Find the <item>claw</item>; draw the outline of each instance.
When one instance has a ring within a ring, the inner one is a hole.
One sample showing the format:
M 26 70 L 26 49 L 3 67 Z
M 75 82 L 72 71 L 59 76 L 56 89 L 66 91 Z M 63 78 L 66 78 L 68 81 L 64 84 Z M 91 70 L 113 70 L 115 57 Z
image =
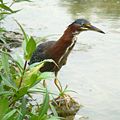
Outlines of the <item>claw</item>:
M 69 95 L 64 94 L 63 96 L 59 96 L 59 97 L 55 99 L 55 104 L 59 107 L 61 107 L 65 105 L 66 108 L 69 109 L 70 109 L 71 104 L 70 106 L 70 104 L 72 99 L 71 98 Z

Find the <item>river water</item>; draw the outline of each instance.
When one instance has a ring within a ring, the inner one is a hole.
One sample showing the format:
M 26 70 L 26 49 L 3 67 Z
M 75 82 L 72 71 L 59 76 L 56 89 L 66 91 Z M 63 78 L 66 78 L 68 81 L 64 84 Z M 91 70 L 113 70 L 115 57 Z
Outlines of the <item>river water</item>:
M 42 36 L 53 35 L 48 38 L 50 40 L 55 40 L 59 38 L 68 25 L 72 22 L 77 18 L 85 18 L 89 20 L 92 24 L 99 28 L 103 30 L 107 34 L 102 34 L 95 32 L 85 32 L 81 33 L 78 37 L 77 43 L 73 51 L 68 59 L 67 65 L 61 69 L 59 76 L 60 82 L 65 86 L 67 83 L 69 86 L 69 88 L 79 93 L 71 93 L 83 106 L 77 114 L 88 117 L 88 120 L 120 120 L 120 0 L 60 0 L 32 0 L 34 1 L 29 3 L 25 2 L 12 6 L 18 9 L 24 8 L 21 11 L 7 18 L 4 24 L 8 30 L 18 30 L 18 27 L 12 19 L 12 17 L 16 18 L 24 27 L 28 34 L 36 36 Z

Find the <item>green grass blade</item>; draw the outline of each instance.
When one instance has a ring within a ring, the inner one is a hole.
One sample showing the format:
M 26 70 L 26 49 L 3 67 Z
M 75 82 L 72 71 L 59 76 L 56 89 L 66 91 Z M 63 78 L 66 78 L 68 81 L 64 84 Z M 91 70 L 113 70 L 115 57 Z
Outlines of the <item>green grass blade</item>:
M 24 36 L 24 38 L 27 44 L 28 40 L 28 37 L 26 33 L 20 23 L 16 20 L 15 20 L 18 25 L 20 28 Z
M 5 53 L 2 53 L 2 59 L 1 57 L 2 63 L 2 65 L 5 73 L 8 74 L 10 73 L 9 64 L 8 60 L 9 60 L 8 54 L 7 56 Z
M 18 117 L 17 120 L 23 120 L 26 114 L 27 110 L 26 106 L 27 102 L 26 98 L 24 96 L 22 100 L 21 111 L 20 109 L 21 112 Z
M 0 3 L 0 8 L 1 8 L 12 13 L 14 12 L 11 8 L 2 3 L 1 5 Z
M 8 100 L 5 98 L 1 98 L 0 101 L 0 120 L 1 120 L 7 111 L 9 106 L 8 105 Z
M 17 112 L 17 111 L 18 110 L 14 109 L 12 110 L 6 114 L 5 115 L 2 119 L 3 120 L 7 120 Z
M 39 119 L 42 119 L 46 114 L 48 110 L 49 106 L 49 97 L 48 90 L 46 88 L 46 92 L 43 103 L 40 109 L 39 114 Z

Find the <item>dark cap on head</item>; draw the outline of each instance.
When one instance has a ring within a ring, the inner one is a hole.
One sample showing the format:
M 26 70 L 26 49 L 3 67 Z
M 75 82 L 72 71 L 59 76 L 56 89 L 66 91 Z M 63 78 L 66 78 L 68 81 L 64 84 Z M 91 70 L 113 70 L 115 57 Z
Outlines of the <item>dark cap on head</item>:
M 106 34 L 104 33 L 106 32 L 104 32 L 98 28 L 92 25 L 91 24 L 88 20 L 84 19 L 77 19 L 71 24 L 75 24 L 79 26 L 79 29 L 77 30 L 81 31 L 85 31 L 89 30 L 98 32 Z

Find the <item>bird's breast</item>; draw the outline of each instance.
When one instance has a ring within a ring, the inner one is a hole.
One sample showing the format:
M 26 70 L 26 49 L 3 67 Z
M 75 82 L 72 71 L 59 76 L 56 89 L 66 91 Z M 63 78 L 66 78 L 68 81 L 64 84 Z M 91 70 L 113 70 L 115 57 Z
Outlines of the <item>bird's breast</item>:
M 73 48 L 76 42 L 76 38 L 77 39 L 75 36 L 72 40 L 71 44 L 69 45 L 64 53 L 61 57 L 58 62 L 58 64 L 65 64 L 67 60 L 68 55 L 69 55 Z

